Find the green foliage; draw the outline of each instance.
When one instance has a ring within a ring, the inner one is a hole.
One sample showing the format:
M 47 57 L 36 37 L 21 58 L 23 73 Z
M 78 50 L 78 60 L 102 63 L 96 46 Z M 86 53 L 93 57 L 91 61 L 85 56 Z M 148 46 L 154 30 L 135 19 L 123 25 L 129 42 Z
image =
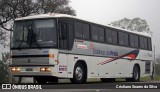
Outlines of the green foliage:
M 150 33 L 150 29 L 148 23 L 147 25 L 147 21 L 140 18 L 135 18 L 131 19 L 125 18 L 120 20 L 112 22 L 111 23 L 110 25 L 117 27 L 119 27 L 123 29 L 126 29 L 131 31 L 146 32 Z
M 2 60 L 0 60 L 0 83 L 8 83 L 9 82 L 9 78 L 8 65 L 9 53 L 3 53 L 2 56 Z
M 155 74 L 158 76 L 160 76 L 160 64 L 156 64 L 155 70 Z

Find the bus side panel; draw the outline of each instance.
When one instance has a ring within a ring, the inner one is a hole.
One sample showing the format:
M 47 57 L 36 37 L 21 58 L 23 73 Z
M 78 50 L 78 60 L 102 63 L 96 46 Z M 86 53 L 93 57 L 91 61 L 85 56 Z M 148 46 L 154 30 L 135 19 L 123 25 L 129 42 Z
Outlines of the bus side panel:
M 101 65 L 102 64 L 98 65 L 99 69 L 99 75 L 103 78 L 114 78 L 115 72 L 115 62 L 112 62 L 108 63 Z M 109 58 L 105 58 L 101 59 L 101 62 L 104 61 L 111 59 Z
M 57 67 L 58 69 L 57 68 L 58 72 L 58 76 L 62 78 L 67 78 L 68 76 L 68 67 L 69 69 L 68 62 L 68 54 L 64 54 L 60 53 L 58 59 L 59 63 Z M 69 63 L 71 63 L 70 61 Z
M 126 59 L 119 59 L 114 62 L 115 66 L 114 65 L 115 71 L 115 75 L 117 78 L 126 77 L 128 72 L 127 71 L 127 64 L 126 66 L 127 62 L 130 62 Z

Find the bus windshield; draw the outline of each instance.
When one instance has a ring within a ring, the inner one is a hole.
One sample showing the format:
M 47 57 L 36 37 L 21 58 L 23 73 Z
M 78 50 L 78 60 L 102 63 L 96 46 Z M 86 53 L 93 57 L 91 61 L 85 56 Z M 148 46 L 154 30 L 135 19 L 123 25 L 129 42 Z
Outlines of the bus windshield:
M 57 37 L 56 28 L 56 24 L 55 20 L 51 19 L 42 19 L 40 20 L 32 20 L 16 21 L 14 25 L 13 38 L 12 44 L 12 48 L 34 48 L 51 47 L 57 47 Z

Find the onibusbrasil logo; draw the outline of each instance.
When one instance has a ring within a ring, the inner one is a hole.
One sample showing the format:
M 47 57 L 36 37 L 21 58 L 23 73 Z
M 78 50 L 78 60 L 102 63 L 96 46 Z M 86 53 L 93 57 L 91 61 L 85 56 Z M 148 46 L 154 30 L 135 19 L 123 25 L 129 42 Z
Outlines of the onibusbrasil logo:
M 23 84 L 25 85 L 15 84 L 2 84 L 2 89 L 42 89 L 41 85 L 27 85 Z

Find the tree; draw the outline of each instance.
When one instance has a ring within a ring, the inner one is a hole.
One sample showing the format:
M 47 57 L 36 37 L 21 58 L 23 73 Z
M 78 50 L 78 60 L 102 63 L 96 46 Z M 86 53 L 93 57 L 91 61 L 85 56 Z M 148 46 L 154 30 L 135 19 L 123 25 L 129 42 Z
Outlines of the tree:
M 2 60 L 0 60 L 0 83 L 8 83 L 9 81 L 9 73 L 8 68 L 9 60 L 8 62 L 9 58 L 9 53 L 2 53 Z
M 123 29 L 126 29 L 132 31 L 143 32 L 152 33 L 150 31 L 149 24 L 148 26 L 147 21 L 140 18 L 135 18 L 131 19 L 125 18 L 120 20 L 112 22 L 111 23 L 110 25 L 117 27 L 119 27 Z
M 75 15 L 75 11 L 69 6 L 69 2 L 71 2 L 68 0 L 0 0 L 0 44 L 2 44 L 6 41 L 7 37 L 7 32 L 5 31 L 12 31 L 13 29 L 13 20 L 14 22 L 15 18 L 28 16 L 28 15 L 32 15 L 44 13 L 50 13 L 48 12 L 54 13 L 52 12 L 57 13 L 62 13 L 66 14 Z
M 160 56 L 156 58 L 156 62 L 159 64 L 160 64 Z

